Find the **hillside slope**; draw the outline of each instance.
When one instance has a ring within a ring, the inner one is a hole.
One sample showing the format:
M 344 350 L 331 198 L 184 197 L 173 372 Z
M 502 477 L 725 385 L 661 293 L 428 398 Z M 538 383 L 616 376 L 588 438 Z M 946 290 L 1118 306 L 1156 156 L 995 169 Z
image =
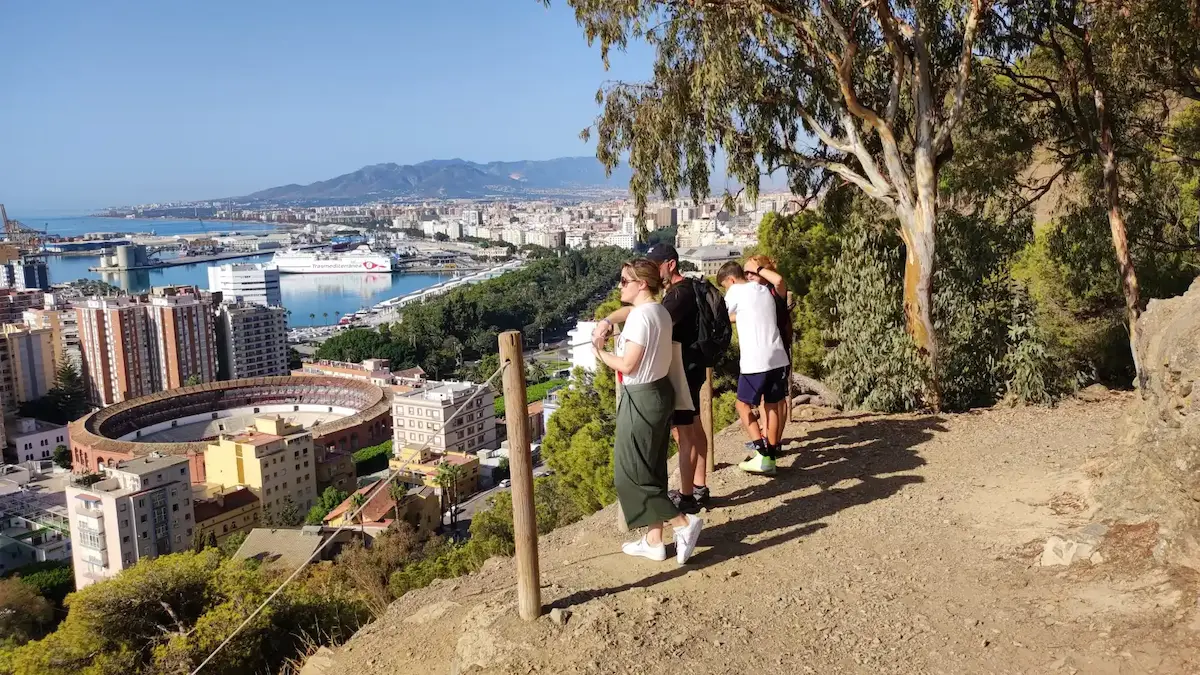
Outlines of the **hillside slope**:
M 914 416 L 843 415 L 801 407 L 806 420 L 789 428 L 790 448 L 776 479 L 751 478 L 728 465 L 742 458 L 741 436 L 728 430 L 717 439 L 720 469 L 710 482 L 717 499 L 694 559 L 684 568 L 621 556 L 611 508 L 541 539 L 543 604 L 572 612 L 562 626 L 547 617 L 528 623 L 516 617 L 513 561 L 493 559 L 478 573 L 408 594 L 336 652 L 313 658 L 304 673 L 455 673 L 1200 673 L 1200 631 L 1195 578 L 1154 567 L 1148 554 L 1153 525 L 1110 528 L 1092 559 L 1066 567 L 1039 567 L 1046 536 L 1082 527 L 1093 514 L 1089 495 L 1097 467 L 1108 461 L 1129 395 L 1110 395 L 1095 403 L 1069 401 L 1053 409 L 997 409 L 960 415 Z

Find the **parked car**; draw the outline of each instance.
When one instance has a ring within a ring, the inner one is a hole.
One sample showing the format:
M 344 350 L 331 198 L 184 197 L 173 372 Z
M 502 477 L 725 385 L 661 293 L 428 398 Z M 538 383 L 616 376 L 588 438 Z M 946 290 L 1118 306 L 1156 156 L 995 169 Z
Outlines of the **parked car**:
M 511 480 L 509 479 L 505 479 L 500 482 L 499 487 L 503 488 L 507 488 L 511 487 Z

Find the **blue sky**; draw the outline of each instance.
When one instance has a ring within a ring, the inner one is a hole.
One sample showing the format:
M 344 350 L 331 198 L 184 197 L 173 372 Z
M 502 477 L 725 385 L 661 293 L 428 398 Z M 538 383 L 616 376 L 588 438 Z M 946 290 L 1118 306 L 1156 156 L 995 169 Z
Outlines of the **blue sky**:
M 533 0 L 353 1 L 279 0 L 179 2 L 57 1 L 0 3 L 4 56 L 0 61 L 0 198 L 12 214 L 64 213 L 108 205 L 231 196 L 286 183 L 308 183 L 381 162 L 413 163 L 428 159 L 458 157 L 478 161 L 552 158 L 593 153 L 576 136 L 598 113 L 593 96 L 604 79 L 645 79 L 652 55 L 644 45 L 613 57 L 611 72 L 604 72 L 597 47 L 589 47 L 568 6 L 557 0 L 549 11 Z

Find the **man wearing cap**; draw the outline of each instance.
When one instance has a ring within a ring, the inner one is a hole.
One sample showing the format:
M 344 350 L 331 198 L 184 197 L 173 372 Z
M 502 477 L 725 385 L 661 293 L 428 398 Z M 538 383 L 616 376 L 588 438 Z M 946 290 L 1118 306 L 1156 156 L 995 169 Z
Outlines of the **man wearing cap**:
M 684 369 L 693 405 L 693 411 L 675 411 L 672 419 L 673 435 L 679 448 L 679 463 L 682 489 L 670 493 L 671 498 L 682 512 L 695 514 L 708 502 L 709 492 L 706 483 L 707 438 L 699 421 L 700 391 L 706 379 L 706 371 L 702 356 L 696 346 L 699 328 L 696 297 L 693 282 L 679 273 L 679 260 L 677 250 L 669 244 L 659 244 L 650 249 L 646 257 L 659 265 L 659 271 L 666 287 L 661 303 L 668 311 L 673 322 L 672 340 L 681 344 Z M 594 339 L 607 338 L 615 325 L 624 322 L 631 308 L 627 305 L 613 312 L 599 322 L 593 334 Z

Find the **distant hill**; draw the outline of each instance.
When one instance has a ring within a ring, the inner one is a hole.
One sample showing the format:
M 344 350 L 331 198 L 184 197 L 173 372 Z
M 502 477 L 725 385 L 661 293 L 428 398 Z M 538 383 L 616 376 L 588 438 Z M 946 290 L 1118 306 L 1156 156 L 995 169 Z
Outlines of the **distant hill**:
M 353 172 L 307 185 L 294 184 L 271 188 L 232 200 L 243 203 L 328 203 L 391 198 L 456 198 L 529 197 L 549 195 L 576 196 L 600 189 L 627 190 L 630 174 L 627 166 L 618 167 L 610 178 L 606 177 L 603 166 L 593 157 L 567 157 L 541 161 L 492 162 L 483 164 L 457 159 L 427 161 L 412 165 L 388 163 L 367 166 Z

